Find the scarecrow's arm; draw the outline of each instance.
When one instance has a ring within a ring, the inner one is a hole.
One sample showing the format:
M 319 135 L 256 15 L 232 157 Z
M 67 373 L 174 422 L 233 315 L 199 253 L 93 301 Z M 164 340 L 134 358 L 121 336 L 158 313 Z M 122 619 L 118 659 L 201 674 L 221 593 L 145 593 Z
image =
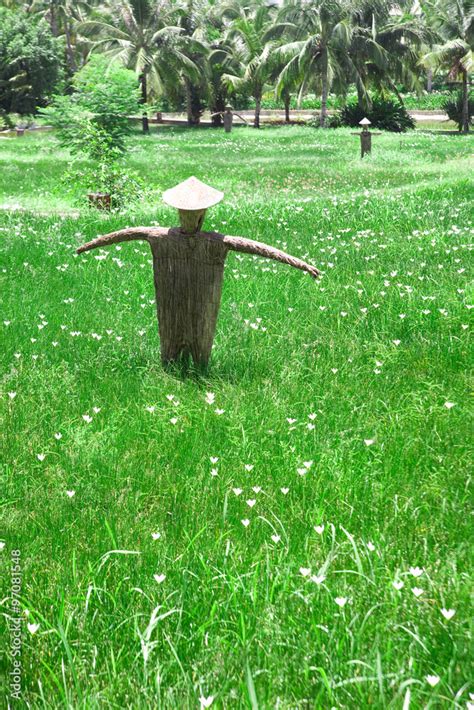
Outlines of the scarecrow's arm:
M 236 115 L 247 125 L 249 125 L 247 120 L 240 114 L 236 112 L 234 112 L 234 115 Z
M 77 253 L 81 253 L 93 249 L 103 247 L 122 242 L 137 240 L 151 241 L 156 238 L 162 238 L 167 236 L 170 230 L 167 228 L 156 227 L 156 228 L 137 227 L 120 230 L 99 237 L 94 240 L 83 245 L 77 249 Z
M 296 257 L 290 255 L 283 251 L 270 246 L 266 244 L 240 237 L 224 235 L 222 240 L 230 250 L 240 252 L 252 254 L 277 261 L 307 272 L 315 279 L 321 274 L 315 267 Z

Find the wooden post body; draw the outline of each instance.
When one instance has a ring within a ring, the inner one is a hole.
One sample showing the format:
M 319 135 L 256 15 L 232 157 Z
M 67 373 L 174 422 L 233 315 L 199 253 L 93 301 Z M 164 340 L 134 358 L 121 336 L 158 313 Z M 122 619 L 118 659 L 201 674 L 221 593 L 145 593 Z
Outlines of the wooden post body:
M 184 234 L 181 230 L 173 230 L 167 239 L 157 240 L 151 243 L 162 362 L 166 364 L 179 361 L 187 363 L 190 355 L 197 366 L 206 367 L 210 358 L 220 305 L 225 260 L 228 250 L 223 243 L 205 241 L 197 235 Z
M 223 115 L 223 119 L 224 127 L 226 133 L 230 133 L 232 129 L 233 121 L 233 115 L 232 111 L 228 110 L 226 110 Z
M 360 133 L 361 151 L 361 158 L 363 158 L 365 154 L 371 154 L 371 133 L 367 131 L 363 131 Z

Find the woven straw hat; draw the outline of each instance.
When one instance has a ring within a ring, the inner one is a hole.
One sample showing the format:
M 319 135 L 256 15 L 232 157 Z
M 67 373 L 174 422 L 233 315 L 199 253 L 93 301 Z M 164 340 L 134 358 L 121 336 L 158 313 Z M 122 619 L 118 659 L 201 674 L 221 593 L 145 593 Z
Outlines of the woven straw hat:
M 164 192 L 162 196 L 165 203 L 180 210 L 191 211 L 196 211 L 206 209 L 220 202 L 224 198 L 224 193 L 213 188 L 200 181 L 196 177 L 192 176 L 186 180 L 174 187 Z

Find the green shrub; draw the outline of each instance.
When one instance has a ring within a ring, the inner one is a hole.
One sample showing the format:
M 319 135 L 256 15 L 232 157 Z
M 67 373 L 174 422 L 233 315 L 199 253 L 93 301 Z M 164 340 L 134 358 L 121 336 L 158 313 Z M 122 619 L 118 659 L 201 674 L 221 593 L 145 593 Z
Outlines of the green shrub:
M 4 130 L 8 130 L 14 128 L 14 124 L 15 125 L 11 119 L 11 117 L 7 112 L 0 108 L 0 131 Z
M 68 191 L 74 195 L 79 202 L 83 202 L 87 193 L 94 192 L 110 194 L 113 208 L 120 208 L 141 196 L 145 189 L 145 184 L 138 174 L 123 166 L 123 152 L 114 144 L 114 140 L 110 134 L 90 120 L 86 118 L 80 125 L 81 134 L 87 142 L 87 154 L 94 162 L 84 165 L 80 159 L 76 159 L 72 164 L 63 179 L 63 183 Z
M 372 101 L 372 107 L 368 109 L 361 108 L 358 103 L 350 103 L 341 109 L 338 115 L 341 125 L 354 127 L 358 127 L 360 121 L 366 116 L 371 122 L 373 128 L 395 132 L 404 132 L 415 127 L 415 121 L 408 113 L 406 109 L 402 104 L 390 99 L 384 99 L 380 97 L 375 97 Z
M 404 106 L 409 110 L 442 110 L 445 99 L 451 93 L 448 91 L 432 91 L 431 93 L 425 92 L 420 95 L 413 93 L 401 94 Z
M 443 109 L 448 115 L 449 119 L 457 123 L 459 130 L 462 130 L 462 112 L 463 98 L 462 91 L 452 92 L 445 100 L 443 104 Z M 468 100 L 468 118 L 470 124 L 474 113 L 474 99 L 472 94 L 470 94 Z
M 61 142 L 74 153 L 82 153 L 93 156 L 94 148 L 89 142 L 89 124 L 95 125 L 103 134 L 108 134 L 110 145 L 120 151 L 125 151 L 125 139 L 132 129 L 128 116 L 141 112 L 139 87 L 134 73 L 116 64 L 112 64 L 103 57 L 98 55 L 92 57 L 88 63 L 76 74 L 73 80 L 74 93 L 70 95 L 61 95 L 55 96 L 50 106 L 42 112 L 56 129 Z
M 451 92 L 443 89 L 442 91 L 424 92 L 420 94 L 413 92 L 401 93 L 403 104 L 407 110 L 442 110 L 444 101 Z M 309 93 L 301 98 L 299 108 L 296 94 L 292 94 L 290 104 L 290 109 L 295 110 L 299 109 L 318 110 L 321 108 L 321 98 L 315 94 Z M 345 103 L 352 103 L 357 100 L 357 93 L 352 90 L 345 97 L 332 94 L 329 95 L 327 104 L 329 109 L 339 109 L 343 107 Z M 283 99 L 276 99 L 273 92 L 269 92 L 263 95 L 262 104 L 262 109 L 276 109 L 283 110 L 284 104 Z M 244 105 L 239 105 L 239 108 L 255 108 L 255 103 L 252 98 Z M 398 103 L 398 99 L 394 93 L 389 97 Z
M 110 64 L 104 57 L 93 56 L 87 65 L 76 74 L 73 81 L 74 93 L 70 96 L 56 96 L 50 106 L 42 113 L 56 129 L 61 143 L 75 155 L 82 155 L 92 160 L 94 164 L 84 167 L 78 159 L 72 165 L 65 177 L 66 186 L 75 193 L 82 191 L 80 198 L 84 199 L 84 192 L 103 192 L 111 195 L 113 207 L 120 207 L 140 194 L 143 188 L 139 176 L 124 169 L 121 159 L 126 150 L 126 138 L 133 129 L 128 116 L 140 111 L 140 95 L 137 81 L 134 73 L 116 64 Z

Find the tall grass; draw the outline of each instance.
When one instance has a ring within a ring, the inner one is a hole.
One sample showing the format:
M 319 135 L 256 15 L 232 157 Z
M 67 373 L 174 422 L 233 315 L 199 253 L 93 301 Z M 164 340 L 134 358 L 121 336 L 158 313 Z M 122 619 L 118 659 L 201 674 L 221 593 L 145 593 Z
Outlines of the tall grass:
M 74 206 L 73 196 L 57 186 L 69 160 L 51 135 L 0 142 L 2 202 L 31 210 L 1 212 L 2 294 L 2 431 L 3 435 L 1 589 L 3 615 L 2 668 L 8 697 L 11 550 L 22 552 L 23 700 L 29 707 L 119 708 L 366 708 L 466 707 L 469 696 L 469 629 L 470 449 L 469 432 L 470 244 L 473 234 L 471 139 L 420 134 L 374 136 L 372 157 L 359 161 L 358 139 L 345 130 L 326 132 L 295 128 L 232 132 L 161 130 L 148 138 L 134 137 L 130 163 L 148 179 L 149 193 L 127 213 L 103 216 Z M 133 243 L 76 257 L 75 247 L 101 233 L 133 224 L 176 224 L 176 214 L 161 203 L 160 192 L 192 174 L 226 192 L 224 202 L 208 212 L 205 226 L 275 244 L 314 263 L 325 273 L 320 283 L 288 268 L 250 257 L 229 255 L 212 366 L 206 378 L 161 369 L 149 250 Z

